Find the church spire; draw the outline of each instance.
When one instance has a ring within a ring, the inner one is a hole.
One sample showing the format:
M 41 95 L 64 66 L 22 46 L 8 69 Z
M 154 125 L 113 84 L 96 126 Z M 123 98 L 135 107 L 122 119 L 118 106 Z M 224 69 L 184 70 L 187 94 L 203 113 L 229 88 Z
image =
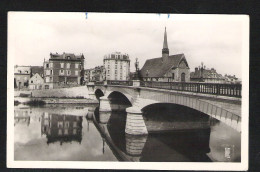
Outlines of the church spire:
M 166 27 L 165 28 L 164 37 L 163 46 L 162 53 L 162 57 L 168 57 L 169 56 L 169 52 L 167 40 L 167 36 Z

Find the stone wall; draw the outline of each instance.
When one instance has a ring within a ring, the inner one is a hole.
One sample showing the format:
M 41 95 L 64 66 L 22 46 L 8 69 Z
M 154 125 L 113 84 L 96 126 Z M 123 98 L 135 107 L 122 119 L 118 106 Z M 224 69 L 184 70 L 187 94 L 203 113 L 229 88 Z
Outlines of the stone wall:
M 34 97 L 71 97 L 75 98 L 76 97 L 80 97 L 89 98 L 88 91 L 87 87 L 85 86 L 78 86 L 80 87 L 63 88 L 51 89 L 43 90 L 39 90 L 21 91 L 16 91 L 14 92 L 14 96 L 19 96 L 21 93 L 26 94 L 32 95 Z

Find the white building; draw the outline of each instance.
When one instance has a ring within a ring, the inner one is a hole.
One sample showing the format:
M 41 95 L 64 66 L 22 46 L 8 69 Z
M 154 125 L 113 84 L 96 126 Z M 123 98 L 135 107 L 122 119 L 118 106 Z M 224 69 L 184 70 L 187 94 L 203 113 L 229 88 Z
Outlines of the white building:
M 129 55 L 127 54 L 122 54 L 119 52 L 113 52 L 115 53 L 108 54 L 104 56 L 104 64 L 105 70 L 106 80 L 123 80 L 121 81 L 129 80 L 130 74 L 130 62 Z
M 29 80 L 29 89 L 42 89 L 44 83 L 44 79 L 37 73 L 33 75 Z

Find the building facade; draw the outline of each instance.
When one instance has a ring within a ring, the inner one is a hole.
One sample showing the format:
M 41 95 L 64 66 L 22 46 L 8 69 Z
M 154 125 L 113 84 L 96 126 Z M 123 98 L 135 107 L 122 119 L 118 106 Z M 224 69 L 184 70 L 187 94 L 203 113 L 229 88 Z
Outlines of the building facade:
M 29 89 L 42 89 L 44 84 L 44 79 L 40 76 L 41 75 L 37 73 L 33 75 L 29 80 Z
M 225 79 L 221 74 L 217 73 L 216 69 L 212 68 L 211 69 L 207 69 L 205 68 L 207 67 L 203 66 L 203 62 L 202 65 L 200 67 L 196 67 L 194 72 L 191 72 L 190 79 L 193 82 L 197 82 L 214 83 L 225 83 Z
M 14 68 L 14 88 L 17 89 L 27 89 L 29 84 L 29 80 L 31 76 L 31 70 L 30 66 L 17 66 L 17 64 Z
M 130 76 L 130 62 L 129 55 L 127 54 L 122 54 L 119 52 L 115 52 L 110 54 L 105 55 L 103 60 L 104 64 L 105 72 L 105 80 L 123 80 L 121 81 L 129 80 Z
M 163 46 L 162 53 L 162 57 L 150 59 L 146 61 L 140 72 L 141 78 L 142 80 L 149 81 L 153 81 L 172 82 L 189 82 L 190 80 L 190 69 L 187 61 L 184 54 L 169 55 L 169 52 L 167 40 L 167 34 L 166 29 L 165 27 Z
M 64 87 L 76 86 L 82 84 L 83 84 L 84 76 L 84 56 L 83 54 L 76 56 L 77 55 L 67 53 L 59 54 L 58 53 L 54 54 L 51 53 L 48 61 L 44 61 L 44 89 L 48 89 Z

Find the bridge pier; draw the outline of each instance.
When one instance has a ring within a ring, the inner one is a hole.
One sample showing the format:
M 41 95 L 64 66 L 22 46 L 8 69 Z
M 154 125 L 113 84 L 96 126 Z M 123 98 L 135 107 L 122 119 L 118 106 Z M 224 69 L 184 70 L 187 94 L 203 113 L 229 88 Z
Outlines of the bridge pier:
M 88 119 L 92 119 L 94 114 L 94 112 L 96 108 L 97 107 L 89 107 L 88 110 L 87 117 Z
M 141 157 L 142 152 L 144 148 L 145 144 L 147 140 L 147 135 L 131 135 L 127 134 L 125 135 L 126 143 L 126 153 L 131 156 L 134 157 Z M 139 161 L 137 160 L 135 159 L 135 161 Z
M 99 112 L 111 112 L 112 111 L 111 108 L 109 100 L 106 96 L 102 96 L 104 97 L 100 97 L 100 105 Z
M 138 107 L 130 107 L 126 109 L 127 114 L 127 118 L 126 123 L 125 133 L 132 135 L 147 135 L 148 133 L 143 117 L 143 115 L 141 109 Z
M 99 122 L 102 124 L 107 124 L 109 120 L 111 115 L 111 110 L 110 112 L 104 111 L 100 111 L 99 114 Z

